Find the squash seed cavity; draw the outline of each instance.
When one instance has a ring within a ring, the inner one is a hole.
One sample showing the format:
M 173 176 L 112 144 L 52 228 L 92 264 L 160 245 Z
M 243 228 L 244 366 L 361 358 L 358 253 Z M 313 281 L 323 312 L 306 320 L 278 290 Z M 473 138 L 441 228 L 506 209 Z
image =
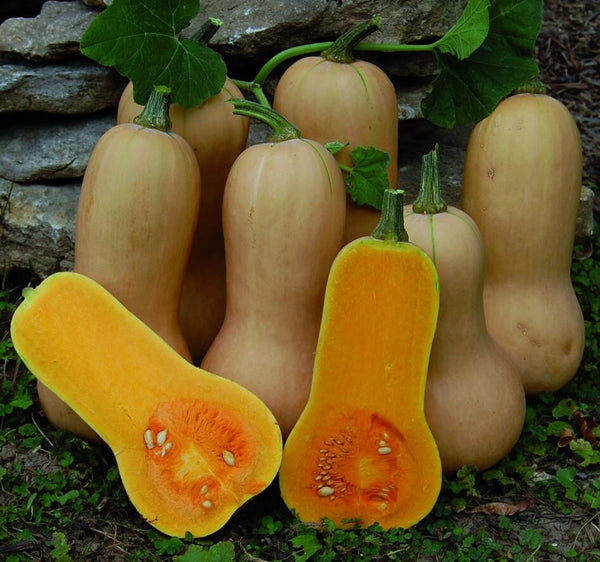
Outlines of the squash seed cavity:
M 316 451 L 312 488 L 319 497 L 342 503 L 345 498 L 363 506 L 363 512 L 381 513 L 393 508 L 398 498 L 398 492 L 402 482 L 402 455 L 404 437 L 393 425 L 379 415 L 366 411 L 356 411 L 333 425 L 324 433 L 325 437 Z
M 263 484 L 253 481 L 251 474 L 252 467 L 257 464 L 255 451 L 251 445 L 254 439 L 243 418 L 238 412 L 225 408 L 220 404 L 191 399 L 160 403 L 148 421 L 143 436 L 149 462 L 149 471 L 161 493 L 167 498 L 177 497 L 189 501 L 189 509 L 214 510 L 219 508 L 225 498 L 236 495 L 242 490 L 258 489 Z

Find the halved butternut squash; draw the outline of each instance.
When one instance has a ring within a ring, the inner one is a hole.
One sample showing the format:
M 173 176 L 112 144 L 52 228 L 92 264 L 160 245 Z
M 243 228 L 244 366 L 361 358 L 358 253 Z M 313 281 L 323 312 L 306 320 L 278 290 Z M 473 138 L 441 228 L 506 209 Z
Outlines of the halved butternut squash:
M 35 289 L 29 289 L 12 319 L 11 334 L 15 348 L 32 373 L 89 424 L 113 451 L 125 489 L 134 506 L 149 523 L 166 534 L 183 537 L 188 532 L 195 536 L 205 536 L 218 530 L 243 503 L 263 490 L 275 478 L 281 459 L 281 434 L 275 418 L 261 401 L 240 385 L 193 366 L 96 282 L 78 273 L 62 272 L 50 276 Z
M 286 441 L 280 472 L 280 488 L 285 503 L 296 512 L 302 521 L 318 523 L 326 517 L 342 528 L 348 523 L 365 527 L 377 522 L 384 528 L 411 526 L 427 515 L 436 502 L 441 484 L 441 463 L 437 447 L 424 415 L 424 397 L 428 360 L 438 315 L 439 291 L 436 270 L 428 256 L 419 248 L 392 234 L 397 228 L 377 228 L 373 237 L 362 237 L 346 245 L 335 259 L 328 280 L 309 401 Z M 390 190 L 386 194 L 393 193 L 395 221 L 402 221 L 402 191 Z M 387 223 L 385 208 L 381 226 Z

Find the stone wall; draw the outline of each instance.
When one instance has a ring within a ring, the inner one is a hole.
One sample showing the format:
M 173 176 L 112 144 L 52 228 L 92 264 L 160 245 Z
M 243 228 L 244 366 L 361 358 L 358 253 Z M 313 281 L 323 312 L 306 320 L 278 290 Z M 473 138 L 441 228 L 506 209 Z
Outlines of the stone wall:
M 90 152 L 100 136 L 114 124 L 118 99 L 126 81 L 113 70 L 105 68 L 82 56 L 79 51 L 79 41 L 84 30 L 109 0 L 5 0 L 0 11 L 0 267 L 30 267 L 40 276 L 72 267 L 76 206 L 81 181 Z M 288 47 L 305 43 L 333 39 L 353 24 L 376 14 L 381 15 L 382 29 L 370 37 L 370 41 L 407 43 L 441 37 L 459 16 L 467 0 L 406 0 L 394 3 L 383 0 L 262 0 L 209 0 L 201 2 L 202 12 L 185 33 L 192 33 L 207 16 L 219 17 L 224 23 L 210 44 L 223 55 L 231 76 L 242 79 L 252 79 L 258 68 L 274 54 Z M 370 56 L 388 72 L 397 87 L 400 128 L 400 183 L 409 193 L 417 191 L 420 157 L 436 140 L 442 143 L 442 171 L 445 181 L 445 195 L 450 202 L 458 201 L 462 162 L 468 130 L 441 131 L 424 121 L 418 107 L 435 71 L 433 59 L 426 55 Z M 264 140 L 264 128 L 253 122 L 249 144 Z M 581 234 L 588 228 L 586 213 L 590 214 L 583 205 Z

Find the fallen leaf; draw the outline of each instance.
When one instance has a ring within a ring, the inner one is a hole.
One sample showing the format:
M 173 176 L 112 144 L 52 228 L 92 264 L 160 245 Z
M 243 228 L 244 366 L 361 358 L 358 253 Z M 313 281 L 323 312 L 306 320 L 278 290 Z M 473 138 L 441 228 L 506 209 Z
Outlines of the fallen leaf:
M 510 516 L 526 511 L 531 505 L 531 501 L 527 499 L 516 503 L 517 504 L 512 504 L 504 502 L 491 502 L 484 504 L 482 504 L 470 510 L 470 513 L 482 513 L 486 514 Z
M 561 432 L 558 441 L 558 447 L 561 448 L 567 447 L 571 441 L 575 440 L 575 431 L 571 428 L 564 428 Z
M 578 411 L 573 412 L 573 416 L 579 424 L 579 428 L 583 439 L 595 446 L 598 442 L 598 438 L 594 435 L 593 431 L 597 426 L 596 422 L 592 416 L 586 416 Z

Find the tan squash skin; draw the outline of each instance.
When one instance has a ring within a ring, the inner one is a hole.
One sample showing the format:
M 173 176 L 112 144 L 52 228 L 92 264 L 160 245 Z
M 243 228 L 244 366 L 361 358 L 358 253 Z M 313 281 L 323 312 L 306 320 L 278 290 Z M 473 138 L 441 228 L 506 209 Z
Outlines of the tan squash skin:
M 330 266 L 342 243 L 345 215 L 345 190 L 342 175 L 334 158 L 317 142 L 300 139 L 254 145 L 243 152 L 233 165 L 225 188 L 223 212 L 227 276 L 227 304 L 224 324 L 201 364 L 203 368 L 242 384 L 264 401 L 274 414 L 285 437 L 295 423 L 308 397 L 325 287 Z
M 447 211 L 427 215 L 414 212 L 411 204 L 405 207 L 405 225 L 410 241 L 422 248 L 433 260 L 439 275 L 440 289 L 440 305 L 437 327 L 430 356 L 425 396 L 425 411 L 428 422 L 436 440 L 445 473 L 455 471 L 465 465 L 470 465 L 482 470 L 494 465 L 508 453 L 520 436 L 525 418 L 525 395 L 518 371 L 506 354 L 491 338 L 486 328 L 483 305 L 484 250 L 479 230 L 472 219 L 459 209 L 448 205 Z
M 570 268 L 581 186 L 582 164 L 581 142 L 575 122 L 565 106 L 546 95 L 521 94 L 505 99 L 490 116 L 475 126 L 470 137 L 464 168 L 462 207 L 475 221 L 481 230 L 486 254 L 484 301 L 487 325 L 491 335 L 509 354 L 518 367 L 526 393 L 553 392 L 561 388 L 575 375 L 582 358 L 585 337 L 583 316 L 570 280 Z
M 243 94 L 231 80 L 227 79 L 222 91 L 196 108 L 187 109 L 175 104 L 171 105 L 170 114 L 173 131 L 185 138 L 193 149 L 201 171 L 202 179 L 202 198 L 197 227 L 184 280 L 180 311 L 181 328 L 195 363 L 199 363 L 222 325 L 225 308 L 225 264 L 221 216 L 222 196 L 228 173 L 234 161 L 246 146 L 249 128 L 249 118 L 234 114 L 232 105 L 225 102 L 231 98 L 243 98 Z M 143 109 L 133 101 L 133 90 L 131 82 L 125 89 L 120 99 L 117 119 L 119 123 L 131 121 Z
M 393 84 L 381 69 L 369 62 L 357 60 L 351 63 L 332 62 L 317 56 L 308 56 L 300 59 L 291 65 L 280 78 L 274 94 L 273 108 L 297 126 L 304 137 L 314 139 L 323 144 L 333 141 L 348 142 L 348 146 L 336 154 L 336 158 L 345 165 L 353 165 L 351 151 L 358 146 L 373 146 L 391 155 L 388 170 L 389 185 L 393 188 L 397 185 L 398 166 L 397 162 L 398 144 L 398 110 L 396 93 Z M 380 211 L 367 206 L 358 206 L 348 198 L 345 241 L 349 241 L 362 236 L 370 235 L 380 219 Z
M 186 359 L 192 360 L 181 331 L 178 316 L 182 282 L 196 225 L 200 194 L 200 177 L 197 162 L 189 145 L 178 135 L 132 124 L 121 124 L 110 129 L 98 141 L 89 160 L 82 185 L 77 213 L 74 270 L 95 280 L 110 292 L 133 313 L 150 327 Z M 49 391 L 40 385 L 40 401 L 51 423 L 87 438 L 95 438 L 78 424 L 71 425 L 73 414 L 68 406 L 48 397 Z

